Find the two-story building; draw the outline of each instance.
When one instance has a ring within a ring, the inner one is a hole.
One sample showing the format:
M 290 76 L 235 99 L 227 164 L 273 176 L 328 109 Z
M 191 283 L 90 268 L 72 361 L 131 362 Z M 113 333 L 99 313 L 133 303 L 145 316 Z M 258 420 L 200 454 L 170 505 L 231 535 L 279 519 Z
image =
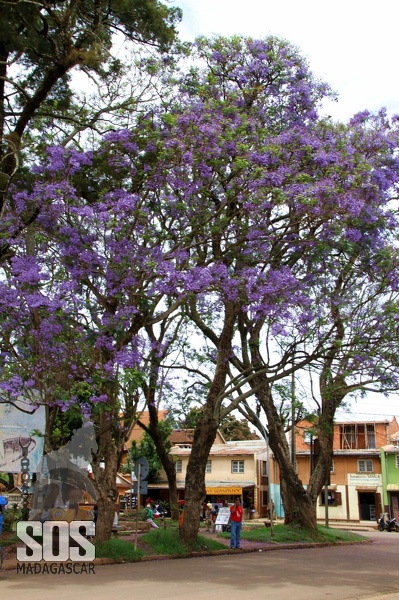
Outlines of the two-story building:
M 383 510 L 391 516 L 396 518 L 399 523 L 399 433 L 391 435 L 391 443 L 384 446 L 380 449 L 381 467 L 381 471 L 383 483 Z
M 210 451 L 207 463 L 205 479 L 206 491 L 206 500 L 213 504 L 226 505 L 234 502 L 234 498 L 239 496 L 243 499 L 244 507 L 248 508 L 254 504 L 256 515 L 265 516 L 268 502 L 268 490 L 267 469 L 266 465 L 267 455 L 266 445 L 264 440 L 225 441 L 219 431 L 218 435 Z M 180 499 L 184 499 L 184 489 L 187 466 L 191 451 L 191 446 L 187 444 L 176 444 L 170 451 L 176 460 L 177 485 Z
M 333 460 L 327 492 L 328 513 L 331 519 L 354 521 L 374 521 L 384 509 L 384 488 L 380 455 L 380 449 L 389 443 L 392 435 L 399 431 L 399 426 L 395 417 L 391 419 L 377 420 L 343 420 L 334 424 Z M 317 460 L 317 440 L 313 439 L 311 424 L 304 421 L 297 424 L 296 432 L 296 451 L 298 475 L 305 485 L 309 480 L 310 474 Z M 325 514 L 325 503 L 326 495 L 324 490 L 319 496 L 317 503 L 317 518 L 322 519 Z
M 233 502 L 236 496 L 241 496 L 246 507 L 255 506 L 256 516 L 266 516 L 269 490 L 273 499 L 278 496 L 279 485 L 273 487 L 269 485 L 267 474 L 267 452 L 265 440 L 252 440 L 226 441 L 220 431 L 218 431 L 207 461 L 206 474 L 206 499 L 214 504 L 225 505 Z M 173 445 L 170 452 L 174 457 L 176 466 L 178 500 L 183 501 L 185 496 L 185 482 L 186 472 L 194 435 L 194 429 L 177 429 L 172 431 L 170 438 Z M 169 502 L 169 487 L 166 476 L 162 469 L 158 483 L 148 483 L 148 499 Z M 138 441 L 142 438 L 143 430 L 139 427 L 134 427 L 131 433 L 122 462 L 126 462 L 128 448 L 133 440 Z M 144 411 L 140 419 L 143 423 L 148 424 L 148 413 Z M 159 411 L 158 416 L 160 420 L 167 416 L 167 411 Z M 274 466 L 273 472 L 277 471 Z

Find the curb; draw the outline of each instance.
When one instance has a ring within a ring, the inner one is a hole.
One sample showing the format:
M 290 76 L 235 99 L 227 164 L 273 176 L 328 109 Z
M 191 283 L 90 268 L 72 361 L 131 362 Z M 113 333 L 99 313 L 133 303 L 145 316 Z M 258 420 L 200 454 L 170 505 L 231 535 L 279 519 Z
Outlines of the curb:
M 320 547 L 320 548 L 327 547 L 345 545 L 355 545 L 372 544 L 373 540 L 360 540 L 358 541 L 345 541 L 332 543 L 328 542 L 310 543 L 280 544 L 272 545 L 261 548 L 232 549 L 228 548 L 211 551 L 206 550 L 202 551 L 196 551 L 182 555 L 150 555 L 144 556 L 140 561 L 119 560 L 104 558 L 97 558 L 91 563 L 84 563 L 82 560 L 82 564 L 93 564 L 96 566 L 119 564 L 137 564 L 145 562 L 154 561 L 169 560 L 191 558 L 197 558 L 209 556 L 234 555 L 258 552 L 267 552 L 281 550 L 296 550 Z M 16 570 L 18 561 L 14 559 L 4 561 L 2 570 Z

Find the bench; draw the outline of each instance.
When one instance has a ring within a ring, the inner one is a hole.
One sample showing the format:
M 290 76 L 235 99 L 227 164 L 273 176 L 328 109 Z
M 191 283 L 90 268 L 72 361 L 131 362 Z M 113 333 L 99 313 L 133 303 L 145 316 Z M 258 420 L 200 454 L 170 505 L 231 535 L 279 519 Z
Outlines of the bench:
M 113 527 L 112 532 L 115 536 L 119 535 L 119 532 L 124 531 L 133 533 L 136 532 L 136 521 L 121 521 L 119 525 Z M 148 532 L 151 528 L 151 524 L 145 521 L 137 521 L 137 532 Z

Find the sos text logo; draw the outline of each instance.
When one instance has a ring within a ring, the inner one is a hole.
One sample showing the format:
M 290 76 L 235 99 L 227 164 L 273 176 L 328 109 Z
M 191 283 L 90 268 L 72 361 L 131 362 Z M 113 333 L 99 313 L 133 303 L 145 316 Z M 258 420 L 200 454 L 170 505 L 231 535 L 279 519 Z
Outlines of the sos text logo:
M 43 523 L 31 521 L 22 521 L 17 523 L 17 536 L 26 546 L 17 548 L 17 561 L 22 562 L 37 562 L 43 560 L 47 562 L 60 563 L 69 561 L 76 562 L 93 562 L 95 558 L 95 545 L 86 538 L 95 536 L 95 524 L 90 521 L 74 521 L 70 523 L 63 521 L 47 521 Z

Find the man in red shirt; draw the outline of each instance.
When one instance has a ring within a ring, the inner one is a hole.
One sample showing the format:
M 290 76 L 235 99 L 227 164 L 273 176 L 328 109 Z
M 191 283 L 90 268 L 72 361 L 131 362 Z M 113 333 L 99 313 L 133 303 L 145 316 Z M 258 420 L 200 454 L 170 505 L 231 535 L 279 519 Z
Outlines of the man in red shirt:
M 236 498 L 234 505 L 230 507 L 230 549 L 240 549 L 240 538 L 242 525 L 243 511 L 240 498 Z

